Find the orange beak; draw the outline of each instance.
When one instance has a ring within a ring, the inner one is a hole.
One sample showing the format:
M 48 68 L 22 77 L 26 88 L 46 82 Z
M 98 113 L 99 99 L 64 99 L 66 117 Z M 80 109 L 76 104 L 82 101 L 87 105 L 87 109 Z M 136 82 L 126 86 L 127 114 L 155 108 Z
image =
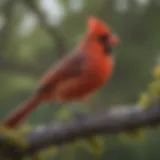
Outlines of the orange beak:
M 120 43 L 120 40 L 118 36 L 114 34 L 111 35 L 109 40 L 111 45 L 116 46 Z

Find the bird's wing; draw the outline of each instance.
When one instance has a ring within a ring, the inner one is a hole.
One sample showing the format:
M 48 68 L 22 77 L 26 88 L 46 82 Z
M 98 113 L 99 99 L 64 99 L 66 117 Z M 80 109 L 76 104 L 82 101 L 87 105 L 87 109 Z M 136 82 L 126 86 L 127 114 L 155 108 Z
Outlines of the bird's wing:
M 79 76 L 83 73 L 85 66 L 85 64 L 87 57 L 85 53 L 80 53 L 78 54 L 74 54 L 65 58 L 59 63 L 55 66 L 51 67 L 51 69 L 43 76 L 41 81 L 40 82 L 40 87 L 38 88 L 38 92 L 42 93 L 43 92 L 52 91 L 57 84 L 61 82 L 77 76 Z

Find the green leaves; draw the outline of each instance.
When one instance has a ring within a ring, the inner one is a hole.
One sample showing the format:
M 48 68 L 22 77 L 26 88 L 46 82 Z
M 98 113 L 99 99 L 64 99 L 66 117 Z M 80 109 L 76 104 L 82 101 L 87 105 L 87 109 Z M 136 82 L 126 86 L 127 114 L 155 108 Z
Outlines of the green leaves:
M 145 139 L 145 135 L 146 133 L 145 129 L 138 129 L 134 130 L 122 133 L 119 134 L 119 137 L 122 142 L 135 141 L 135 140 L 139 141 L 143 141 Z
M 98 156 L 100 156 L 103 152 L 104 148 L 103 139 L 101 136 L 93 136 L 79 141 L 77 142 L 79 146 L 81 146 L 92 154 L 97 157 Z
M 22 134 L 20 134 L 20 132 L 15 131 L 17 130 L 8 129 L 5 127 L 1 125 L 0 128 L 0 155 L 2 155 L 4 157 L 13 158 L 13 160 L 16 159 L 20 160 L 22 156 L 23 158 L 26 149 L 30 146 L 29 145 L 28 141 L 24 138 Z

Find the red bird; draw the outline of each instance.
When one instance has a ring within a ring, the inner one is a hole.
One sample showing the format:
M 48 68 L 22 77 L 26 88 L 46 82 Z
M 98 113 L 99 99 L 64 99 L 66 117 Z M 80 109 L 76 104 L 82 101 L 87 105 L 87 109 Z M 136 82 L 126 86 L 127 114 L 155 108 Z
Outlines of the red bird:
M 107 81 L 108 81 L 113 71 L 113 57 L 111 53 L 112 47 L 119 43 L 119 38 L 113 35 L 109 27 L 100 20 L 94 17 L 89 17 L 88 22 L 88 30 L 81 42 L 69 55 L 65 57 L 57 64 L 52 67 L 42 78 L 40 82 L 39 87 L 35 94 L 28 100 L 23 104 L 18 107 L 15 112 L 8 116 L 3 122 L 3 123 L 9 127 L 13 127 L 20 123 L 25 117 L 43 101 L 59 100 L 63 102 L 69 102 L 78 100 L 82 100 L 89 96 L 90 94 L 94 92 L 99 88 Z

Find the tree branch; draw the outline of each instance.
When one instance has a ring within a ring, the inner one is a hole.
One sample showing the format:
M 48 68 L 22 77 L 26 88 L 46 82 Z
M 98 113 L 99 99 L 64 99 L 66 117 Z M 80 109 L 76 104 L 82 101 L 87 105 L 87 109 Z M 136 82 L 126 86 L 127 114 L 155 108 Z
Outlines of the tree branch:
M 35 66 L 28 66 L 28 65 L 15 62 L 12 62 L 7 59 L 4 58 L 4 53 L 8 44 L 10 34 L 9 30 L 11 25 L 11 21 L 12 15 L 13 6 L 17 0 L 9 0 L 5 5 L 3 9 L 4 9 L 4 14 L 6 18 L 6 22 L 3 28 L 0 32 L 0 45 L 1 49 L 0 54 L 0 70 L 11 71 L 18 72 L 31 75 L 40 75 L 43 69 L 45 68 L 35 68 Z M 53 49 L 55 50 L 51 52 L 56 52 L 58 56 L 63 54 L 67 50 L 67 46 L 66 46 L 64 37 L 59 31 L 57 28 L 53 27 L 47 23 L 45 15 L 38 7 L 36 3 L 37 2 L 35 2 L 31 0 L 24 0 L 23 2 L 27 5 L 30 10 L 36 14 L 39 20 L 42 27 L 48 34 L 52 39 L 54 44 L 54 40 L 56 43 L 56 49 Z
M 5 23 L 3 27 L 0 31 L 0 49 L 1 47 L 0 55 L 0 59 L 2 58 L 7 47 L 9 39 L 11 32 L 11 26 L 13 14 L 13 8 L 16 3 L 17 0 L 8 0 L 8 2 L 4 5 L 3 10 L 3 11 L 5 18 Z
M 67 47 L 65 43 L 66 38 L 65 37 L 58 29 L 48 24 L 46 20 L 46 17 L 42 10 L 40 10 L 35 1 L 31 0 L 26 0 L 24 1 L 25 3 L 32 12 L 36 14 L 38 18 L 42 28 L 46 31 L 51 38 L 52 38 L 53 42 L 55 41 L 56 43 L 56 51 L 57 53 L 62 55 L 67 49 Z
M 138 128 L 148 126 L 154 126 L 159 123 L 160 123 L 160 105 L 158 104 L 154 105 L 149 109 L 148 110 L 144 110 L 140 107 L 136 106 L 132 107 L 116 108 L 112 108 L 109 110 L 93 114 L 89 114 L 85 115 L 83 119 L 73 119 L 67 122 L 57 122 L 44 127 L 45 128 L 34 130 L 30 133 L 29 133 L 27 137 L 31 145 L 29 149 L 27 151 L 28 154 L 32 154 L 43 148 L 47 147 L 51 145 L 55 145 L 64 144 L 70 141 L 76 140 L 76 139 L 88 137 L 93 135 L 108 134 L 112 134 L 121 132 L 125 131 L 129 131 Z
M 7 71 L 11 72 L 9 71 L 12 71 L 23 74 L 27 74 L 35 76 L 40 75 L 43 69 L 42 67 L 38 68 L 34 66 L 25 64 L 23 63 L 19 63 L 11 61 L 7 59 L 1 59 L 0 57 L 0 68 L 1 72 L 3 70 L 6 72 Z

